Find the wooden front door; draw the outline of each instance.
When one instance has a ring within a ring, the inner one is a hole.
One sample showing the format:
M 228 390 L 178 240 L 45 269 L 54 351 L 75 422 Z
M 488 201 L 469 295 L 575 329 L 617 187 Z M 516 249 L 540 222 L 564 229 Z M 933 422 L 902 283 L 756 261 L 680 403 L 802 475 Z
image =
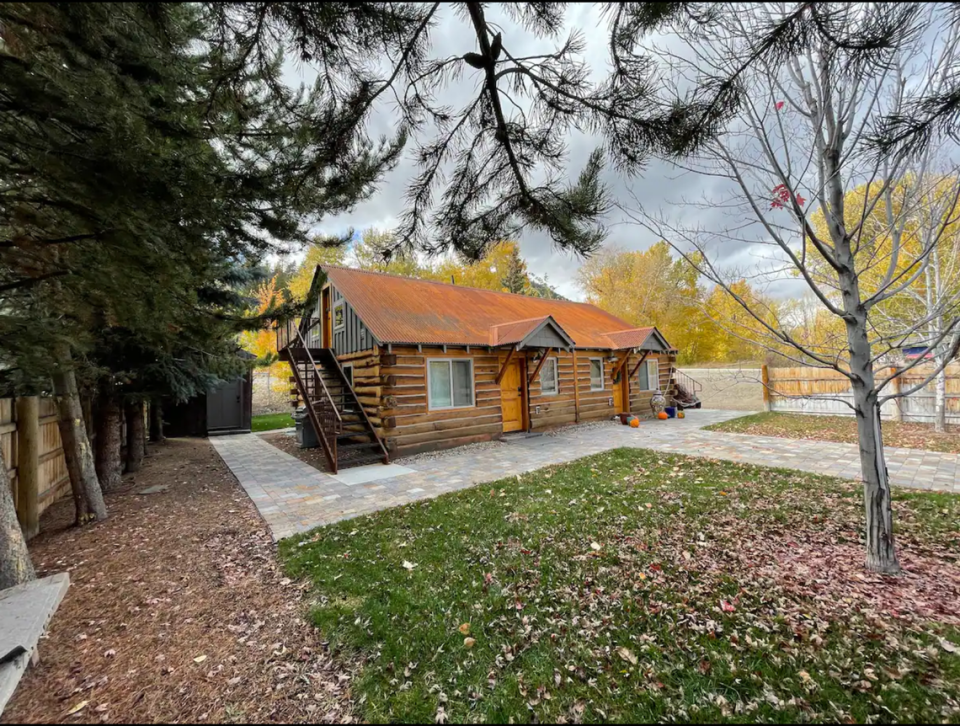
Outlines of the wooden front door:
M 521 360 L 514 358 L 507 367 L 501 380 L 501 403 L 504 432 L 518 431 L 524 429 L 522 375 Z
M 322 330 L 322 335 L 321 348 L 332 348 L 332 324 L 330 302 L 330 289 L 329 287 L 321 291 L 321 314 L 322 320 L 321 324 Z

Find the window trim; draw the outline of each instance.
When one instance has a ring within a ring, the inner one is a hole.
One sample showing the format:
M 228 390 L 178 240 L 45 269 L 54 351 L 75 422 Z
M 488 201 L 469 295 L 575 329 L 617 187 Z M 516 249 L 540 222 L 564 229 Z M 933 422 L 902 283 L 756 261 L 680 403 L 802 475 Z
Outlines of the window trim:
M 427 393 L 427 405 L 428 411 L 438 411 L 459 409 L 476 408 L 476 391 L 475 370 L 473 358 L 463 357 L 433 357 L 425 359 L 425 370 Z M 431 373 L 431 366 L 432 362 L 447 362 L 450 369 L 450 394 L 451 406 L 435 406 L 432 400 Z M 464 405 L 454 405 L 454 399 L 452 365 L 454 361 L 463 361 L 469 363 L 470 375 L 470 387 L 471 403 Z
M 593 384 L 592 371 L 592 367 L 588 378 L 590 385 L 590 391 L 592 392 L 605 390 L 605 374 L 603 358 L 601 357 L 592 357 L 588 359 L 591 365 L 594 360 L 600 363 L 600 386 L 596 389 Z
M 346 317 L 345 300 L 342 299 L 333 304 L 331 311 L 332 331 L 335 332 L 345 329 L 346 325 Z M 338 327 L 337 322 L 337 308 L 342 308 L 343 310 L 342 322 Z
M 660 392 L 659 369 L 659 358 L 648 358 L 646 362 L 648 377 L 648 385 L 650 385 L 650 368 L 652 362 L 654 369 L 654 376 L 653 387 L 649 390 L 656 392 Z
M 540 394 L 546 396 L 552 396 L 559 395 L 559 378 L 558 359 L 555 357 L 548 357 L 541 369 L 539 376 L 540 384 Z M 552 390 L 548 391 L 544 389 L 543 380 L 543 376 L 547 366 L 551 365 L 552 363 L 554 371 L 554 376 L 553 380 L 555 388 Z
M 354 363 L 342 363 L 341 366 L 345 374 L 348 369 L 350 370 L 349 381 L 350 386 L 353 387 L 353 373 Z

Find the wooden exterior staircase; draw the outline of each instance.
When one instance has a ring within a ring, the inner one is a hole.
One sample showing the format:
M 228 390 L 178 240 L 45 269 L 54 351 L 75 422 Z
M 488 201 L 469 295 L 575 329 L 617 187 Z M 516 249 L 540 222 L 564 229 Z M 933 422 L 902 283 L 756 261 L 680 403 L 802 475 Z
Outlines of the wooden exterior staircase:
M 331 471 L 334 475 L 342 468 L 379 462 L 389 464 L 389 456 L 387 450 L 359 401 L 332 349 L 308 346 L 308 342 L 316 342 L 316 335 L 311 333 L 319 323 L 319 319 L 303 319 L 279 324 L 277 328 L 277 348 L 280 359 L 289 363 L 292 371 L 291 382 L 296 385 L 290 392 L 296 396 L 292 402 L 294 406 L 302 401 Z

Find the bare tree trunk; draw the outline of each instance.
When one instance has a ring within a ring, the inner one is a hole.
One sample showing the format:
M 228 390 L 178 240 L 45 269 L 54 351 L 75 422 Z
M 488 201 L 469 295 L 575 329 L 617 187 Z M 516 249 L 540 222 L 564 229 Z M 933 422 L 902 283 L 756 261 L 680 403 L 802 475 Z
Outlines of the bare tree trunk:
M 141 469 L 145 446 L 144 439 L 144 418 L 143 401 L 127 402 L 125 407 L 126 429 L 126 472 L 136 472 Z
M 866 566 L 868 570 L 885 574 L 898 574 L 900 569 L 895 549 L 891 493 L 883 449 L 880 412 L 868 339 L 866 314 L 858 303 L 853 307 L 847 326 L 853 389 L 864 491 L 866 542 Z M 843 287 L 843 276 L 841 283 L 845 299 L 849 289 L 859 300 L 857 284 L 854 280 L 849 287 Z
M 96 469 L 102 488 L 106 491 L 110 491 L 120 486 L 122 473 L 121 464 L 121 426 L 120 407 L 116 395 L 109 391 L 105 391 L 100 394 L 97 416 L 96 429 Z
M 0 590 L 21 584 L 35 578 L 35 574 L 20 524 L 17 518 L 7 465 L 0 448 Z
M 934 423 L 935 431 L 941 433 L 946 432 L 946 369 L 945 367 L 937 374 L 935 386 L 935 400 Z M 935 362 L 940 366 L 941 362 L 939 359 Z
M 164 440 L 163 423 L 163 415 L 161 397 L 156 397 L 151 400 L 150 409 L 150 441 L 156 443 L 162 443 Z
M 71 483 L 76 509 L 77 524 L 83 524 L 88 513 L 98 520 L 106 520 L 107 512 L 99 481 L 96 474 L 92 448 L 88 438 L 74 372 L 70 370 L 54 374 L 53 383 L 58 405 L 58 426 Z M 69 362 L 69 353 L 60 359 Z

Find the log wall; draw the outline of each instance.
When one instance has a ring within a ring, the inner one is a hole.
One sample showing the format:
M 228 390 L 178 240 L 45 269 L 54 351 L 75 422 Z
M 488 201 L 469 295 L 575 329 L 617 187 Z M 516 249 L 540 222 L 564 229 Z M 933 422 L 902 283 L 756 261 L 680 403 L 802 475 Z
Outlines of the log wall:
M 365 409 L 394 455 L 402 455 L 484 441 L 498 437 L 503 430 L 500 389 L 495 379 L 507 356 L 507 351 L 489 351 L 485 348 L 443 350 L 438 347 L 393 346 L 389 353 L 383 348 L 339 357 L 342 363 L 354 363 L 354 386 Z M 577 350 L 577 374 L 575 378 L 573 352 L 551 352 L 558 361 L 559 393 L 546 396 L 540 391 L 540 375 L 529 382 L 529 417 L 531 430 L 542 430 L 563 425 L 609 418 L 615 413 L 612 401 L 614 396 L 610 351 Z M 474 361 L 475 406 L 467 408 L 430 410 L 428 405 L 426 363 L 429 358 L 468 358 Z M 630 386 L 630 410 L 640 416 L 651 416 L 649 402 L 652 392 L 640 392 L 635 373 Z M 604 390 L 590 391 L 589 359 L 595 357 L 604 360 Z M 660 359 L 661 390 L 667 390 L 673 361 L 667 354 L 658 354 Z M 525 358 L 528 379 L 536 367 L 536 352 L 517 353 Z M 628 375 L 641 357 L 632 354 L 623 371 Z

